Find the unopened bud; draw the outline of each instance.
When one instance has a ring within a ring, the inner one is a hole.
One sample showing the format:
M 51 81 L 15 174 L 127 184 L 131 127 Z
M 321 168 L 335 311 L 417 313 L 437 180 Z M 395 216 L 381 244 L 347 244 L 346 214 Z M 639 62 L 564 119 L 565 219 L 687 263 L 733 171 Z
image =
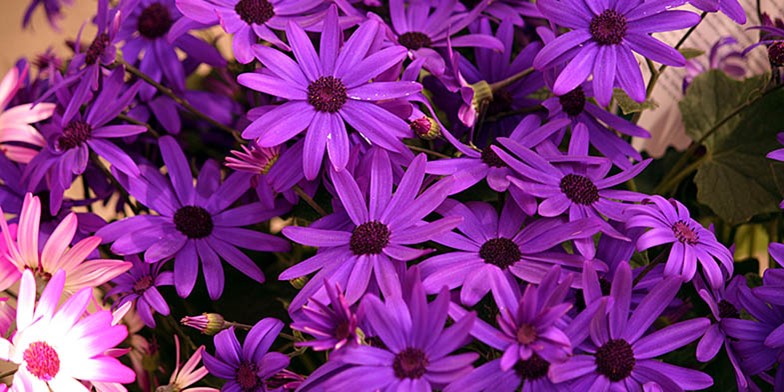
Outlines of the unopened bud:
M 473 108 L 478 111 L 484 103 L 489 102 L 493 100 L 493 92 L 491 87 L 486 81 L 482 80 L 470 86 L 474 92 L 472 103 Z
M 420 138 L 426 140 L 433 140 L 437 138 L 441 135 L 441 128 L 439 124 L 433 119 L 427 116 L 423 116 L 414 120 L 410 123 L 410 127 L 415 134 Z
M 203 313 L 202 315 L 196 316 L 186 316 L 180 321 L 183 325 L 191 327 L 198 330 L 204 334 L 209 335 L 214 335 L 223 330 L 229 327 L 224 318 L 220 314 L 214 313 Z
M 293 279 L 289 281 L 292 286 L 297 289 L 302 289 L 308 281 L 308 280 L 307 276 L 304 276 Z

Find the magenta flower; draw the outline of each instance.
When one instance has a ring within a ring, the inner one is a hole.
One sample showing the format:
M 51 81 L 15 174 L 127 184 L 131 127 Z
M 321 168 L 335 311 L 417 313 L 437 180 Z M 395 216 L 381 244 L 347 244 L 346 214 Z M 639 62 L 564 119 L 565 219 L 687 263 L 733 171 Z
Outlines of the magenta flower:
M 369 43 L 379 37 L 380 27 L 377 21 L 371 20 L 364 22 L 341 48 L 341 32 L 338 22 L 336 9 L 333 5 L 327 15 L 318 55 L 303 28 L 291 22 L 285 29 L 297 62 L 277 50 L 261 45 L 254 46 L 254 53 L 266 68 L 260 73 L 248 73 L 238 76 L 238 82 L 249 88 L 283 98 L 289 101 L 266 112 L 243 131 L 243 138 L 258 138 L 258 144 L 263 147 L 274 147 L 289 140 L 306 129 L 303 162 L 305 177 L 310 180 L 317 177 L 326 150 L 334 170 L 345 169 L 349 159 L 350 143 L 345 123 L 355 128 L 366 141 L 392 151 L 407 150 L 401 139 L 411 136 L 411 130 L 405 121 L 376 103 L 376 101 L 407 97 L 420 91 L 421 85 L 410 81 L 368 82 L 405 59 L 405 48 L 395 46 L 373 51 Z
M 681 10 L 669 10 L 676 4 L 685 1 L 632 1 L 612 0 L 603 2 L 574 0 L 542 0 L 537 2 L 539 9 L 546 18 L 558 25 L 573 29 L 544 46 L 534 61 L 534 66 L 540 71 L 569 62 L 559 75 L 553 88 L 555 95 L 566 94 L 577 87 L 592 75 L 594 91 L 598 102 L 605 107 L 611 101 L 613 88 L 617 83 L 633 99 L 640 102 L 645 101 L 646 93 L 641 71 L 633 52 L 636 52 L 653 61 L 672 66 L 685 66 L 685 59 L 678 51 L 664 44 L 649 34 L 653 33 L 676 30 L 693 26 L 700 22 L 699 14 Z
M 29 163 L 38 152 L 46 143 L 44 137 L 31 125 L 51 117 L 55 109 L 56 105 L 52 103 L 41 103 L 35 106 L 30 103 L 7 108 L 19 89 L 22 81 L 25 77 L 27 68 L 20 74 L 18 67 L 12 67 L 0 82 L 0 154 L 6 155 L 9 160 L 21 163 Z
M 248 176 L 242 173 L 234 173 L 220 183 L 220 170 L 213 160 L 204 164 L 194 187 L 190 166 L 183 152 L 172 137 L 164 136 L 159 139 L 159 146 L 169 174 L 168 180 L 159 172 L 157 167 L 142 165 L 142 177 L 136 178 L 118 175 L 120 182 L 127 191 L 143 204 L 157 211 L 158 215 L 137 215 L 111 223 L 98 231 L 96 235 L 102 237 L 104 243 L 112 242 L 112 252 L 122 255 L 131 255 L 144 252 L 144 262 L 153 263 L 174 258 L 174 283 L 179 295 L 185 297 L 189 295 L 195 284 L 201 263 L 210 298 L 217 299 L 223 292 L 224 280 L 221 258 L 257 282 L 264 282 L 264 276 L 257 264 L 236 247 L 262 251 L 288 251 L 289 243 L 278 237 L 240 227 L 262 222 L 278 215 L 282 211 L 265 209 L 259 202 L 228 209 L 248 188 Z
M 61 270 L 55 273 L 44 289 L 37 304 L 35 279 L 32 271 L 26 270 L 22 276 L 17 305 L 16 330 L 10 341 L 0 337 L 0 358 L 19 364 L 19 368 L 14 375 L 13 389 L 24 391 L 52 390 L 61 391 L 89 391 L 80 381 L 89 381 L 127 383 L 134 381 L 135 373 L 116 359 L 104 353 L 123 341 L 129 332 L 124 325 L 113 325 L 113 317 L 110 311 L 99 311 L 82 318 L 92 297 L 92 287 L 87 287 L 80 290 L 59 306 L 67 274 Z
M 208 369 L 204 366 L 197 368 L 203 357 L 205 349 L 203 345 L 198 347 L 192 356 L 184 364 L 180 365 L 180 345 L 178 336 L 175 333 L 174 337 L 175 343 L 176 359 L 175 368 L 170 377 L 169 384 L 157 387 L 163 391 L 194 392 L 218 392 L 219 390 L 215 388 L 205 387 L 198 387 L 188 388 L 193 384 L 197 382 L 209 374 Z
M 291 328 L 308 334 L 315 337 L 315 341 L 297 342 L 297 346 L 310 347 L 317 351 L 330 350 L 337 350 L 351 345 L 358 344 L 360 339 L 357 332 L 358 324 L 357 315 L 351 310 L 339 285 L 333 285 L 325 280 L 324 287 L 330 300 L 328 305 L 316 299 L 312 299 L 301 308 L 301 312 L 294 313 L 292 317 L 295 321 L 291 323 Z

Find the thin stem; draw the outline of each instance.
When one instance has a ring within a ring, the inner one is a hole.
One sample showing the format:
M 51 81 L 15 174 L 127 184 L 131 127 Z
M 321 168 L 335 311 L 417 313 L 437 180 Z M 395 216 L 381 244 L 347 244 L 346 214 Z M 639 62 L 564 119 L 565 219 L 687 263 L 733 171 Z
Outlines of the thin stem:
M 116 66 L 124 66 L 126 71 L 135 76 L 143 80 L 150 85 L 154 87 L 161 93 L 171 98 L 181 106 L 196 116 L 208 122 L 213 126 L 231 134 L 237 141 L 242 141 L 239 131 L 225 125 L 202 112 L 189 103 L 186 99 L 175 94 L 173 90 L 161 84 L 137 68 L 121 59 L 118 58 L 115 62 Z
M 148 132 L 153 135 L 156 139 L 160 138 L 160 134 L 149 124 L 135 119 L 125 114 L 120 113 L 117 117 L 119 119 L 132 124 L 146 127 Z
M 236 327 L 244 330 L 248 330 L 252 329 L 253 326 L 245 324 L 234 322 L 229 321 L 225 321 L 225 325 L 229 327 Z
M 665 182 L 660 183 L 654 190 L 653 194 L 658 194 L 662 195 L 669 194 L 676 189 L 677 185 L 684 179 L 696 171 L 705 159 L 705 155 L 699 159 L 680 171 L 673 177 Z
M 670 252 L 661 252 L 654 260 L 653 259 L 633 281 L 633 286 L 636 286 L 654 267 L 664 261 L 666 256 Z
M 297 195 L 319 214 L 322 216 L 328 215 L 326 211 L 313 200 L 299 185 L 295 185 L 293 189 Z
M 139 215 L 140 211 L 139 207 L 133 203 L 128 192 L 125 189 L 114 176 L 111 172 L 95 154 L 91 153 L 91 159 L 94 163 L 104 174 L 109 180 L 112 186 L 120 192 L 122 196 L 127 202 L 129 206 L 135 215 Z
M 516 74 L 497 82 L 489 84 L 492 92 L 496 92 L 501 89 L 505 88 L 523 78 L 531 74 L 535 71 L 533 67 L 524 70 Z
M 452 157 L 447 155 L 421 147 L 409 145 L 407 145 L 408 148 L 413 151 L 425 153 L 436 157 L 443 158 L 447 159 Z

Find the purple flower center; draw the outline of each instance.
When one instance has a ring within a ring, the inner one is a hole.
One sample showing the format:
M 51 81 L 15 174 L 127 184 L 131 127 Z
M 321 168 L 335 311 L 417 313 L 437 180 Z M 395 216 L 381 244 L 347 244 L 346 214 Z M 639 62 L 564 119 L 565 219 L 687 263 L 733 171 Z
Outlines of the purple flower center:
M 674 235 L 678 241 L 685 244 L 694 245 L 698 243 L 699 239 L 699 235 L 692 228 L 689 224 L 681 220 L 672 225 L 672 230 Z
M 382 252 L 385 247 L 389 244 L 390 234 L 389 228 L 384 224 L 378 221 L 372 221 L 361 224 L 354 229 L 350 241 L 350 250 L 356 255 L 363 255 L 378 254 Z
M 62 133 L 57 140 L 57 148 L 62 151 L 68 150 L 80 146 L 88 140 L 91 135 L 92 127 L 87 122 L 80 120 L 73 120 L 67 124 Z
M 156 39 L 165 35 L 169 30 L 173 23 L 171 15 L 167 7 L 157 2 L 150 5 L 143 10 L 139 16 L 137 29 L 142 36 L 149 39 Z
M 335 338 L 339 341 L 347 339 L 350 335 L 350 323 L 347 321 L 342 321 L 338 323 L 333 332 Z
M 563 177 L 560 183 L 560 189 L 569 199 L 575 203 L 583 205 L 590 205 L 599 200 L 598 189 L 590 179 L 584 176 L 571 173 Z
M 138 279 L 134 284 L 133 288 L 133 292 L 138 295 L 143 294 L 146 290 L 152 286 L 154 282 L 154 278 L 149 275 L 145 275 Z
M 778 67 L 784 66 L 784 41 L 779 41 L 772 44 L 768 47 L 768 54 L 771 65 Z
M 235 10 L 240 18 L 248 24 L 262 25 L 265 23 L 275 15 L 272 4 L 265 0 L 241 0 L 235 5 Z
M 429 363 L 426 353 L 420 349 L 408 347 L 396 355 L 393 362 L 393 369 L 396 376 L 401 379 L 408 378 L 413 379 L 417 379 L 423 376 Z
M 546 376 L 548 372 L 550 364 L 535 353 L 527 360 L 518 361 L 514 367 L 516 373 L 524 380 L 535 380 Z
M 582 87 L 578 87 L 573 90 L 559 97 L 559 100 L 564 112 L 573 117 L 578 115 L 582 113 L 584 109 L 586 102 L 586 98 Z
M 512 109 L 512 103 L 514 102 L 514 98 L 508 90 L 504 89 L 500 89 L 500 90 L 493 92 L 493 99 L 489 102 L 487 110 L 487 116 L 493 116 L 504 113 L 510 112 Z
M 510 239 L 504 238 L 495 238 L 489 240 L 482 245 L 479 252 L 479 256 L 486 262 L 497 266 L 502 269 L 504 269 L 519 261 L 521 257 L 521 252 L 518 245 Z
M 85 60 L 86 65 L 92 65 L 96 63 L 98 59 L 102 56 L 104 52 L 109 45 L 110 41 L 109 35 L 105 33 L 100 33 L 94 40 L 89 47 L 86 53 Z
M 55 377 L 59 372 L 60 362 L 57 352 L 49 345 L 45 342 L 38 341 L 30 344 L 23 354 L 23 360 L 25 361 L 27 371 L 42 381 L 49 381 Z
M 721 300 L 718 304 L 719 312 L 719 316 L 721 319 L 730 318 L 741 318 L 738 309 L 732 304 L 726 300 Z
M 509 167 L 493 150 L 490 145 L 486 147 L 486 148 L 482 150 L 481 157 L 482 162 L 491 167 L 501 168 L 504 167 Z
M 403 34 L 398 38 L 399 44 L 411 50 L 415 50 L 419 49 L 423 47 L 429 47 L 432 43 L 431 38 L 425 34 L 420 32 L 407 32 Z
M 600 14 L 592 19 L 589 30 L 594 40 L 601 45 L 616 45 L 621 43 L 627 32 L 627 20 L 625 16 L 616 11 L 611 9 L 607 9 Z
M 177 229 L 189 238 L 194 239 L 203 238 L 209 236 L 212 232 L 214 226 L 211 215 L 203 207 L 189 205 L 182 207 L 175 212 L 173 220 Z
M 237 370 L 237 377 L 236 381 L 239 384 L 243 391 L 256 391 L 257 386 L 258 388 L 259 380 L 257 374 L 258 370 L 257 366 L 253 363 L 243 361 L 239 366 Z
M 537 332 L 536 327 L 530 324 L 525 323 L 520 326 L 518 330 L 516 335 L 518 342 L 526 345 L 530 344 L 536 340 L 538 336 Z
M 597 372 L 607 377 L 612 381 L 617 382 L 624 379 L 630 375 L 636 363 L 633 351 L 631 346 L 625 339 L 613 339 L 604 344 L 596 351 L 595 358 L 597 368 Z
M 334 113 L 341 109 L 347 100 L 347 92 L 344 83 L 339 79 L 332 76 L 323 76 L 313 82 L 308 87 L 308 101 L 317 111 Z

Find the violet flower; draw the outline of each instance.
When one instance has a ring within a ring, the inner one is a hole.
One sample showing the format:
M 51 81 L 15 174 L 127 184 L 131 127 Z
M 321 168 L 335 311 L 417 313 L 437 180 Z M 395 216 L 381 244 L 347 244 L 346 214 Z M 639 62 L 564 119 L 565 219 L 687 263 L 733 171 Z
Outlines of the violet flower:
M 747 20 L 745 11 L 739 1 L 740 0 L 689 0 L 689 3 L 700 10 L 708 12 L 715 12 L 720 11 L 738 24 L 745 24 Z
M 154 311 L 164 316 L 168 316 L 170 312 L 169 306 L 159 291 L 158 287 L 174 285 L 174 277 L 172 271 L 161 271 L 162 263 L 151 264 L 142 262 L 137 256 L 128 257 L 133 263 L 133 267 L 128 271 L 112 280 L 114 286 L 105 295 L 109 297 L 116 294 L 120 298 L 114 303 L 115 308 L 119 307 L 128 302 L 133 303 L 135 310 L 148 327 L 155 328 Z
M 316 338 L 315 340 L 295 343 L 299 347 L 312 347 L 315 351 L 334 350 L 339 350 L 345 347 L 358 344 L 360 339 L 357 332 L 358 324 L 357 315 L 351 310 L 339 285 L 324 281 L 324 287 L 330 300 L 328 305 L 316 299 L 311 299 L 309 303 L 303 306 L 300 311 L 291 315 L 295 321 L 291 323 L 291 328 L 308 334 Z
M 345 168 L 349 158 L 350 143 L 345 123 L 354 127 L 366 141 L 392 151 L 407 150 L 401 139 L 410 136 L 411 130 L 406 122 L 374 101 L 406 97 L 420 91 L 422 85 L 408 81 L 368 82 L 405 59 L 405 50 L 397 46 L 373 51 L 369 43 L 377 38 L 380 26 L 376 20 L 365 21 L 341 48 L 341 31 L 338 23 L 336 6 L 332 6 L 327 14 L 318 55 L 304 30 L 291 22 L 286 29 L 297 62 L 273 48 L 259 45 L 254 47 L 254 53 L 266 68 L 262 73 L 248 73 L 238 76 L 238 82 L 249 88 L 289 100 L 264 113 L 243 131 L 243 138 L 258 138 L 258 144 L 263 147 L 274 147 L 289 140 L 306 129 L 303 163 L 305 177 L 310 180 L 315 179 L 319 172 L 325 150 L 334 169 L 341 170 Z
M 74 0 L 30 0 L 23 17 L 22 25 L 23 29 L 29 27 L 32 16 L 36 9 L 40 7 L 43 8 L 50 26 L 56 30 L 59 30 L 58 22 L 64 17 L 62 11 L 63 5 L 72 5 Z
M 154 166 L 142 165 L 142 177 L 136 178 L 118 175 L 118 179 L 126 190 L 141 203 L 158 212 L 158 215 L 137 215 L 114 222 L 99 230 L 96 235 L 102 237 L 104 243 L 112 242 L 112 252 L 122 255 L 130 255 L 144 252 L 144 262 L 153 263 L 174 258 L 174 282 L 179 295 L 184 298 L 190 294 L 195 284 L 201 262 L 209 295 L 213 299 L 219 298 L 224 288 L 224 276 L 221 258 L 258 283 L 264 281 L 263 273 L 257 264 L 236 247 L 260 251 L 287 251 L 290 244 L 281 238 L 241 227 L 264 221 L 278 215 L 280 211 L 265 209 L 259 202 L 228 209 L 232 204 L 247 191 L 248 179 L 244 173 L 234 173 L 220 183 L 220 171 L 215 161 L 208 161 L 202 168 L 195 186 L 188 161 L 175 140 L 169 136 L 159 138 L 161 153 L 169 173 L 169 181 Z

